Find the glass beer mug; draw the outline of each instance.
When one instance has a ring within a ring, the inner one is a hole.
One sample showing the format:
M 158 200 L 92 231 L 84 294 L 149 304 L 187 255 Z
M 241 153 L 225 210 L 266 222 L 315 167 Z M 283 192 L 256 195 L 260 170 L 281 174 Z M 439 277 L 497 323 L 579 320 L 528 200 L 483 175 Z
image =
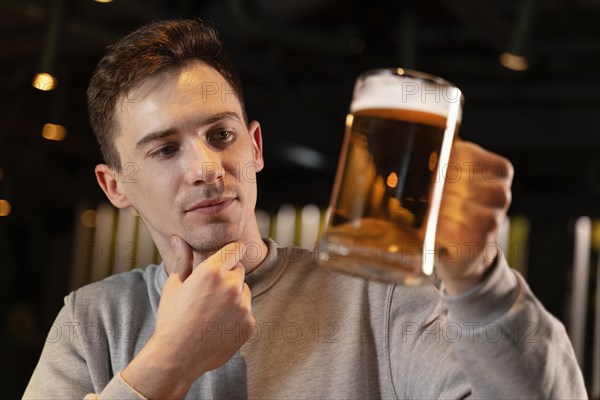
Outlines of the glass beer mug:
M 443 79 L 423 73 L 400 68 L 368 70 L 357 78 L 346 124 L 345 136 L 330 204 L 328 221 L 319 241 L 319 260 L 322 265 L 370 279 L 412 285 L 423 283 L 433 272 L 435 260 L 435 234 L 445 177 L 453 139 L 457 133 L 461 120 L 463 97 L 460 89 Z

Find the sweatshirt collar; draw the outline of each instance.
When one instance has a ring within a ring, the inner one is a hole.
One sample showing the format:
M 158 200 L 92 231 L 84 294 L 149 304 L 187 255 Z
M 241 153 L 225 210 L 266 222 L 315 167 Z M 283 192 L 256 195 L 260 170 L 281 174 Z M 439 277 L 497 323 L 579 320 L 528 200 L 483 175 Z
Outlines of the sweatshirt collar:
M 281 257 L 286 250 L 278 248 L 277 243 L 270 238 L 263 238 L 263 240 L 267 246 L 268 252 L 262 263 L 257 266 L 254 270 L 246 275 L 245 280 L 251 291 L 253 299 L 258 296 L 270 288 L 279 278 L 285 268 L 285 257 Z
M 262 238 L 267 246 L 268 252 L 264 260 L 253 271 L 246 275 L 245 280 L 249 287 L 252 293 L 252 297 L 256 297 L 270 288 L 279 278 L 285 268 L 286 263 L 282 253 L 285 253 L 285 249 L 279 249 L 276 242 L 270 238 Z M 163 261 L 158 267 L 158 272 L 155 277 L 155 286 L 159 296 L 168 277 Z

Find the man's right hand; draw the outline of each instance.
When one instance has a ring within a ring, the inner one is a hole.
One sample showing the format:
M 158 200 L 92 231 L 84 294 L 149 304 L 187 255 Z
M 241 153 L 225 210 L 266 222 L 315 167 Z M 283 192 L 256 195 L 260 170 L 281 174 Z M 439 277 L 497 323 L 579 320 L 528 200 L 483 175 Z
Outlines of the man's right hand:
M 152 336 L 146 345 L 122 373 L 122 379 L 147 398 L 184 398 L 192 383 L 203 374 L 226 363 L 255 331 L 255 320 L 251 312 L 251 292 L 244 281 L 245 270 L 240 261 L 243 255 L 242 244 L 237 242 L 229 243 L 193 269 L 193 256 L 191 246 L 175 235 L 171 242 L 175 259 L 168 261 L 170 274 L 164 285 L 157 313 L 156 326 Z M 232 330 L 240 334 L 231 334 Z

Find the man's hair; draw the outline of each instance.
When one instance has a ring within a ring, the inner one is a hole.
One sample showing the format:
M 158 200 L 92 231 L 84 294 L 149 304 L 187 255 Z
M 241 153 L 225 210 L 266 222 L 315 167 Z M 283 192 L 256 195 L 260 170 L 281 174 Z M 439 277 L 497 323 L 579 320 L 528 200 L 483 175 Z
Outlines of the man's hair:
M 108 48 L 108 52 L 100 61 L 92 77 L 87 91 L 88 109 L 91 125 L 98 141 L 105 162 L 114 169 L 121 170 L 121 161 L 115 145 L 115 139 L 119 129 L 115 111 L 118 100 L 127 96 L 129 92 L 141 84 L 144 79 L 171 68 L 181 67 L 192 60 L 199 60 L 218 71 L 233 89 L 245 115 L 242 93 L 241 81 L 234 66 L 225 52 L 218 34 L 213 26 L 201 20 L 169 20 L 145 25 L 126 36 Z

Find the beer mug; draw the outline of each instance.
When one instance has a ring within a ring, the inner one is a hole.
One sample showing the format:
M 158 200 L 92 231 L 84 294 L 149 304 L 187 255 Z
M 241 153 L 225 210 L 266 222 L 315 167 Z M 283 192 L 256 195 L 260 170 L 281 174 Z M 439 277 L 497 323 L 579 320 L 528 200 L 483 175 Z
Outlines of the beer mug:
M 461 91 L 454 85 L 440 78 L 425 73 L 397 68 L 369 70 L 357 78 L 346 124 L 345 136 L 330 204 L 327 223 L 319 241 L 319 258 L 321 265 L 370 279 L 412 285 L 426 282 L 433 272 L 435 260 L 435 235 L 445 176 L 453 140 L 461 121 L 463 97 Z

